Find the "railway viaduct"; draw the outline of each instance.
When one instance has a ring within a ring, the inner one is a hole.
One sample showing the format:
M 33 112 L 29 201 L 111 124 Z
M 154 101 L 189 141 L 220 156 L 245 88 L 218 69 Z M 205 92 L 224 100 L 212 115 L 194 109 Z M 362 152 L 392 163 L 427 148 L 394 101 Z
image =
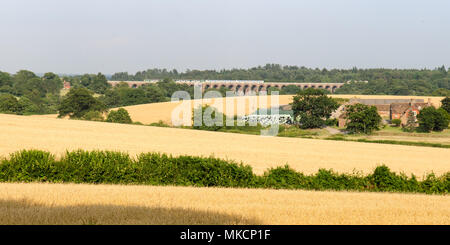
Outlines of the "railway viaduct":
M 175 83 L 186 84 L 192 86 L 198 84 L 202 85 L 202 90 L 212 89 L 216 89 L 225 88 L 232 91 L 243 94 L 248 94 L 252 92 L 256 93 L 262 91 L 266 91 L 271 88 L 276 88 L 281 90 L 287 86 L 292 85 L 300 88 L 301 89 L 313 88 L 330 90 L 328 91 L 333 92 L 338 88 L 342 87 L 345 83 L 267 83 L 263 81 L 259 81 L 223 80 L 207 80 L 203 81 L 183 80 L 179 80 Z M 154 80 L 152 81 L 124 81 L 129 87 L 134 88 L 139 87 L 143 85 L 158 82 Z M 122 81 L 107 81 L 113 86 L 115 86 Z

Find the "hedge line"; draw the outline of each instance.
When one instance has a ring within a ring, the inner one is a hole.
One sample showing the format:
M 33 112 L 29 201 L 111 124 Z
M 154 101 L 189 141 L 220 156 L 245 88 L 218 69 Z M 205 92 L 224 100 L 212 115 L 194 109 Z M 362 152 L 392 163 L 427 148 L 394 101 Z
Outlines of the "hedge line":
M 134 160 L 126 153 L 107 151 L 86 151 L 80 150 L 68 152 L 58 161 L 48 152 L 37 150 L 24 150 L 11 154 L 9 159 L 2 159 L 0 165 L 0 182 L 53 182 L 127 184 L 167 185 L 209 187 L 207 186 L 258 188 L 324 190 L 388 191 L 393 192 L 414 192 L 432 194 L 445 194 L 450 192 L 450 172 L 438 177 L 431 173 L 420 181 L 414 176 L 409 177 L 403 174 L 394 173 L 385 165 L 377 167 L 372 174 L 364 176 L 356 174 L 340 174 L 330 170 L 320 169 L 316 174 L 308 175 L 298 172 L 286 166 L 269 169 L 261 176 L 255 175 L 250 166 L 212 157 L 179 156 L 175 157 L 164 154 L 154 153 L 142 153 Z
M 343 137 L 343 136 L 338 135 L 336 136 L 331 136 L 323 139 L 327 140 L 346 141 L 362 142 L 367 143 L 389 144 L 415 146 L 436 147 L 439 148 L 450 148 L 450 145 L 446 144 L 436 143 L 425 142 L 409 141 L 388 140 L 380 140 L 360 139 L 351 139 Z

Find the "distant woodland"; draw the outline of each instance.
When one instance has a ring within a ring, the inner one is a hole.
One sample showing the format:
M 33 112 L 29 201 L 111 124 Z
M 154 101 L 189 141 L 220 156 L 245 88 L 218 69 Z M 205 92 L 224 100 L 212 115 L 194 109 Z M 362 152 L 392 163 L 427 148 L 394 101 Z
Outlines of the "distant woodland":
M 404 95 L 428 95 L 443 96 L 450 95 L 450 69 L 447 70 L 444 66 L 433 69 L 360 69 L 356 68 L 348 69 L 317 69 L 294 66 L 282 66 L 278 64 L 266 64 L 268 65 L 255 67 L 247 69 L 224 69 L 219 71 L 213 70 L 188 70 L 185 72 L 179 72 L 175 69 L 171 70 L 163 69 L 149 69 L 145 71 L 140 71 L 133 75 L 126 72 L 120 72 L 112 75 L 111 80 L 127 81 L 140 81 L 148 79 L 161 79 L 165 78 L 193 80 L 211 79 L 224 80 L 263 80 L 267 82 L 299 82 L 303 83 L 316 82 L 351 82 L 335 92 L 342 94 L 373 94 Z M 368 81 L 367 84 L 360 81 Z

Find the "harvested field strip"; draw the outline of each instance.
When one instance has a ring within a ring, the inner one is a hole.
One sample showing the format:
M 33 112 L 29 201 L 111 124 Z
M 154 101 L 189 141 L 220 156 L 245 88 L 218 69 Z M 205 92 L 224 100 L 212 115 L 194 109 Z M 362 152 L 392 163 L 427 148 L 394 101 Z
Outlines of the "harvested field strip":
M 408 177 L 391 172 L 387 166 L 378 166 L 372 174 L 365 176 L 354 174 L 338 174 L 331 170 L 322 169 L 314 175 L 305 175 L 285 166 L 267 170 L 262 176 L 255 175 L 250 166 L 211 157 L 207 158 L 200 157 L 184 156 L 175 157 L 156 153 L 141 153 L 135 161 L 126 153 L 106 151 L 84 151 L 80 150 L 66 153 L 60 160 L 56 160 L 54 156 L 47 152 L 35 150 L 25 150 L 11 154 L 11 158 L 2 160 L 0 166 L 0 182 L 12 182 L 95 183 L 165 185 L 197 186 L 202 187 L 216 186 L 225 187 L 260 188 L 327 190 L 380 191 L 399 192 L 411 192 L 433 194 L 445 194 L 450 192 L 450 172 L 437 178 L 433 173 L 429 175 L 422 181 L 418 181 L 414 176 Z
M 175 187 L 104 185 L 72 184 L 0 183 L 0 224 L 185 224 L 268 224 L 275 225 L 288 224 L 292 225 L 299 224 L 322 224 L 399 225 L 422 225 L 431 224 L 450 225 L 450 196 L 410 194 L 333 192 L 254 189 Z
M 52 152 L 58 156 L 64 154 L 66 150 L 84 149 L 89 150 L 105 150 L 124 151 L 133 156 L 143 152 L 161 152 L 175 155 L 214 156 L 239 162 L 243 161 L 251 166 L 256 174 L 261 174 L 267 169 L 288 164 L 295 170 L 308 174 L 316 173 L 320 168 L 331 169 L 341 173 L 350 173 L 355 169 L 359 170 L 368 175 L 379 165 L 384 164 L 397 173 L 403 172 L 408 175 L 412 173 L 420 177 L 432 172 L 438 175 L 442 175 L 450 170 L 450 150 L 439 148 L 336 141 L 280 137 L 263 137 L 255 135 L 251 135 L 144 126 L 72 120 L 53 119 L 0 114 L 0 155 L 7 156 L 13 152 L 25 149 L 40 149 Z
M 380 139 L 367 139 L 361 138 L 363 139 L 357 139 L 347 138 L 336 136 L 332 136 L 323 139 L 329 140 L 344 141 L 362 142 L 369 143 L 388 144 L 401 145 L 416 146 L 429 147 L 446 148 L 450 148 L 450 144 L 433 143 L 427 142 L 407 141 L 392 140 Z

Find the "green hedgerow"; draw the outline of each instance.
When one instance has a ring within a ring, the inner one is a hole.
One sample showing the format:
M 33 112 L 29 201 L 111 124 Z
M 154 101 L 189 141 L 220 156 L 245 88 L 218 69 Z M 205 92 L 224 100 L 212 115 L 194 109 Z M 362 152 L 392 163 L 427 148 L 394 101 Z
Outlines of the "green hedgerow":
M 420 182 L 414 175 L 410 177 L 392 172 L 386 165 L 378 166 L 373 173 L 366 176 L 358 174 L 340 174 L 331 170 L 321 169 L 314 175 L 305 175 L 292 169 L 288 166 L 272 168 L 267 171 L 261 176 L 255 175 L 250 166 L 212 157 L 180 156 L 175 157 L 170 155 L 157 153 L 142 153 L 135 160 L 126 153 L 110 151 L 89 151 L 79 150 L 67 152 L 60 160 L 55 160 L 54 156 L 48 152 L 36 150 L 24 150 L 11 154 L 9 159 L 3 159 L 0 164 L 0 182 L 61 182 L 84 183 L 135 184 L 160 185 L 192 186 L 207 187 L 211 186 L 253 188 L 295 189 L 316 190 L 344 190 L 367 191 L 410 192 L 433 194 L 438 193 L 445 194 L 450 192 L 450 172 L 439 177 L 433 174 L 429 174 Z

